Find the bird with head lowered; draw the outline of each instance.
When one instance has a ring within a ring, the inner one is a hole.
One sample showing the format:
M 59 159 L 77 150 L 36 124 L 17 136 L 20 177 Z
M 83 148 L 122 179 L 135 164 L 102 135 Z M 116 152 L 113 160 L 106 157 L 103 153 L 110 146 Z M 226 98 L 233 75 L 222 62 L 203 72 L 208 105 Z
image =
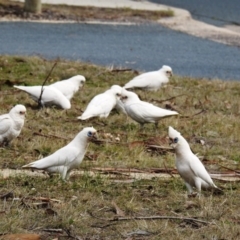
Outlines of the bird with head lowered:
M 156 71 L 152 71 L 141 74 L 137 76 L 125 84 L 124 88 L 127 89 L 137 88 L 145 90 L 154 91 L 156 91 L 160 89 L 163 85 L 168 83 L 169 81 L 169 79 L 172 75 L 172 68 L 168 66 L 164 65 L 163 64 L 162 68 Z
M 92 99 L 88 104 L 85 110 L 82 114 L 82 115 L 77 118 L 81 120 L 86 120 L 93 117 L 107 118 L 114 107 L 115 108 L 117 105 L 118 100 L 120 97 L 122 88 L 120 86 L 118 87 L 117 88 L 115 84 L 114 86 L 102 93 L 97 95 L 94 97 Z

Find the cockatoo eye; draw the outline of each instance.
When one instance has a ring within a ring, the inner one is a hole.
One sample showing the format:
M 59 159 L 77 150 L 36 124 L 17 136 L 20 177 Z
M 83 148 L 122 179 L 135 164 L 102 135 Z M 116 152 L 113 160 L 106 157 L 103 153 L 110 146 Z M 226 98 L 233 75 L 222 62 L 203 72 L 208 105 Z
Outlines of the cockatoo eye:
M 173 141 L 174 143 L 178 143 L 178 138 L 177 137 L 173 139 Z
M 90 130 L 87 135 L 88 137 L 92 137 L 93 134 Z
M 24 115 L 26 113 L 23 111 L 18 112 L 21 114 L 19 115 Z
M 119 97 L 122 95 L 118 93 L 115 95 Z

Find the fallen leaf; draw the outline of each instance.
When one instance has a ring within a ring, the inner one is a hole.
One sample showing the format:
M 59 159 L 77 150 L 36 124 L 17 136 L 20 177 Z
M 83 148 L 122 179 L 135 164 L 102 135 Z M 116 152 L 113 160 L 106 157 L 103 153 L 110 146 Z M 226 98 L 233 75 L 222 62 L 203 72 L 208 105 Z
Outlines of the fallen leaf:
M 3 236 L 3 238 L 1 239 L 6 240 L 40 240 L 40 236 L 36 234 L 10 234 Z
M 124 211 L 121 210 L 114 201 L 112 201 L 112 205 L 114 206 L 116 214 L 119 216 L 123 216 L 121 217 L 125 216 L 125 215 Z

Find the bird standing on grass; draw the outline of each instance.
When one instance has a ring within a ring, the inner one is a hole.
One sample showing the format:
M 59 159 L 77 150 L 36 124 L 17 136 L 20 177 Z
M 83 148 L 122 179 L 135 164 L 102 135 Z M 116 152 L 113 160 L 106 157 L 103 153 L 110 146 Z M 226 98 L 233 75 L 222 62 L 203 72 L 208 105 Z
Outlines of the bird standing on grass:
M 152 91 L 156 91 L 162 87 L 162 85 L 163 85 L 169 82 L 169 77 L 172 76 L 172 71 L 171 67 L 164 65 L 163 64 L 162 68 L 157 71 L 153 71 L 144 73 L 137 76 L 128 82 L 124 87 L 126 89 L 134 88 L 138 88 L 147 90 Z
M 82 88 L 86 80 L 84 76 L 80 75 L 76 75 L 68 79 L 55 82 L 55 83 L 48 85 L 55 88 L 58 90 L 70 101 L 75 93 L 81 88 Z
M 210 176 L 206 170 L 204 166 L 197 156 L 192 152 L 188 143 L 181 135 L 180 133 L 170 126 L 169 127 L 168 134 L 171 142 L 171 146 L 175 149 L 176 159 L 176 166 L 180 176 L 182 177 L 185 182 L 188 191 L 190 195 L 193 194 L 193 187 L 195 187 L 200 194 L 202 188 L 206 188 L 204 189 L 211 188 L 220 189 L 215 185 Z
M 41 102 L 41 105 L 42 107 L 54 105 L 63 109 L 69 109 L 71 108 L 71 104 L 70 102 L 60 91 L 53 87 L 47 86 L 41 87 L 43 86 L 17 86 L 15 85 L 14 87 L 19 89 L 29 94 L 32 99 L 37 102 L 38 102 L 42 91 Z M 43 89 L 43 93 L 42 90 L 42 88 Z
M 60 173 L 63 180 L 67 180 L 72 169 L 78 168 L 83 159 L 87 149 L 89 141 L 96 137 L 96 130 L 92 127 L 87 127 L 80 131 L 76 136 L 69 144 L 62 148 L 56 151 L 56 152 L 49 156 L 23 166 L 23 168 L 38 169 L 44 170 L 50 173 Z
M 18 137 L 21 131 L 24 124 L 26 109 L 24 105 L 18 104 L 12 108 L 8 114 L 6 114 L 0 115 L 0 145 L 7 145 L 14 139 Z
M 141 101 L 136 93 L 123 89 L 121 95 L 121 99 L 124 105 L 125 110 L 130 117 L 141 125 L 141 129 L 145 123 L 155 123 L 156 128 L 160 119 L 179 114 L 175 111 L 173 111 L 161 108 L 154 105 L 150 103 L 143 101 Z
M 121 93 L 122 88 L 114 87 L 115 85 L 114 86 L 107 90 L 103 93 L 96 95 L 89 103 L 87 107 L 81 116 L 77 117 L 79 118 L 77 119 L 84 120 L 94 117 L 107 118 L 113 108 L 115 108 L 117 104 L 117 99 L 120 99 Z

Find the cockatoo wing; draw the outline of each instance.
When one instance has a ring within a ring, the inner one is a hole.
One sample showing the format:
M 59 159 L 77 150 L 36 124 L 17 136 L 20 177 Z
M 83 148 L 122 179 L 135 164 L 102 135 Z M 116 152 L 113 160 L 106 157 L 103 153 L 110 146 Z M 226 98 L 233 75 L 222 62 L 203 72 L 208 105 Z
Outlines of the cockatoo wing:
M 0 118 L 0 135 L 2 135 L 8 131 L 12 126 L 12 120 L 8 114 L 3 114 L 5 115 L 1 115 Z
M 43 86 L 43 91 L 41 99 L 42 104 L 45 105 L 56 105 L 61 107 L 65 109 L 69 109 L 71 106 L 70 102 L 69 101 L 61 92 L 54 88 L 49 86 L 45 86 L 44 88 Z M 27 93 L 37 102 L 40 96 L 42 90 L 42 86 L 14 86 L 14 87 L 24 91 Z
M 70 164 L 71 162 L 75 160 L 79 152 L 79 151 L 76 147 L 66 146 L 62 148 L 61 148 L 51 155 L 42 159 L 36 161 L 23 166 L 23 168 L 31 168 L 42 169 L 46 169 L 50 167 L 62 166 L 66 166 Z
M 159 72 L 155 71 L 150 72 L 144 73 L 138 76 L 137 76 L 127 83 L 124 87 L 125 88 L 130 88 L 134 87 L 141 88 L 150 88 L 156 85 L 159 85 L 158 80 L 159 76 Z
M 81 119 L 86 119 L 91 117 L 98 116 L 104 114 L 108 115 L 115 106 L 116 104 L 116 100 L 112 95 L 103 93 L 96 96 L 91 100 L 86 109 L 80 118 Z
M 178 113 L 174 111 L 172 111 L 165 109 L 160 108 L 150 103 L 144 102 L 140 101 L 142 102 L 130 104 L 126 106 L 126 111 L 127 111 L 129 115 L 133 115 L 140 119 L 144 119 L 142 120 L 147 121 L 153 122 L 158 119 L 161 118 L 172 115 L 177 115 Z
M 210 176 L 202 163 L 198 158 L 196 155 L 192 154 L 191 160 L 189 162 L 191 170 L 194 172 L 194 175 L 200 178 L 211 186 L 215 185 L 214 184 Z
M 69 99 L 67 100 L 71 100 L 71 99 L 76 91 L 77 91 L 77 86 L 74 85 L 74 83 L 66 80 L 61 80 L 63 81 L 59 81 L 50 85 L 49 86 L 53 87 L 58 90 L 67 98 Z

